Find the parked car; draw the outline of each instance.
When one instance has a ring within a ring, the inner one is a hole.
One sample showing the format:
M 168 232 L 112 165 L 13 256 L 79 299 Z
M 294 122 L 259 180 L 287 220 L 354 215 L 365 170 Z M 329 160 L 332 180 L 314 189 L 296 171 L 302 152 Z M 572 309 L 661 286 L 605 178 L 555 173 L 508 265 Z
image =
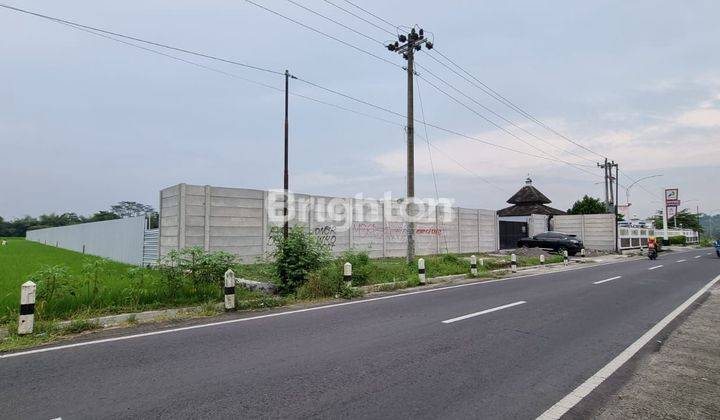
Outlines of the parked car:
M 518 247 L 534 247 L 552 250 L 558 252 L 565 250 L 567 250 L 569 255 L 575 255 L 584 247 L 582 241 L 579 240 L 576 235 L 557 232 L 547 232 L 531 237 L 520 239 L 517 244 Z

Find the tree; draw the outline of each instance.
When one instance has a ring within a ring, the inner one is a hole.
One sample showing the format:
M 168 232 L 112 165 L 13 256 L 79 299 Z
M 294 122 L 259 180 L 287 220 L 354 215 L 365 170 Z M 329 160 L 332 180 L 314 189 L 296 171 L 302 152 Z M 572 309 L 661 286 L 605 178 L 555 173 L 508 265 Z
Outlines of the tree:
M 111 207 L 111 212 L 122 218 L 132 217 L 137 216 L 150 214 L 155 212 L 154 207 L 140 203 L 129 201 L 122 201 L 112 206 Z
M 584 195 L 582 199 L 577 201 L 573 204 L 572 208 L 567 211 L 567 213 L 572 215 L 589 214 L 600 214 L 607 213 L 607 209 L 604 203 L 599 199 L 594 198 Z
M 699 217 L 695 214 L 686 209 L 684 209 L 679 212 L 674 217 L 668 218 L 668 228 L 673 228 L 676 224 L 678 228 L 691 229 L 702 233 L 704 230 L 700 223 Z M 652 219 L 653 223 L 656 229 L 664 229 L 662 213 L 658 212 Z
M 119 219 L 121 217 L 116 214 L 116 213 L 109 211 L 102 210 L 97 212 L 87 219 L 88 222 L 93 222 Z

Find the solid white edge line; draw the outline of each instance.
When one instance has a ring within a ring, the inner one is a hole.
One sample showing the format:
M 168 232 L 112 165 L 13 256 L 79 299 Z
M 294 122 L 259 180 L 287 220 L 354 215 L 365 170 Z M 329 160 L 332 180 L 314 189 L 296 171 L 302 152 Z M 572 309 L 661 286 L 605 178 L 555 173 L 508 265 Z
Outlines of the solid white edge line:
M 648 270 L 653 270 L 663 267 L 663 265 L 659 265 L 657 266 L 656 266 L 648 268 Z
M 492 308 L 478 312 L 473 313 L 454 318 L 442 321 L 442 323 L 447 324 L 452 323 L 481 315 L 493 312 L 512 307 L 527 303 L 526 301 L 518 301 L 513 303 L 512 303 Z
M 366 303 L 381 300 L 390 299 L 470 286 L 481 285 L 547 275 L 585 269 L 595 268 L 614 264 L 635 262 L 642 259 L 633 259 L 628 261 L 613 261 L 605 263 L 585 266 L 580 266 L 562 270 L 531 274 L 498 279 L 480 281 L 441 287 L 372 298 L 314 307 L 256 316 L 196 325 L 123 336 L 64 345 L 47 347 L 19 352 L 0 354 L 0 359 L 15 357 L 72 348 L 132 339 L 183 331 L 236 323 L 260 319 L 294 314 L 349 305 Z
M 655 336 L 660 332 L 679 315 L 720 280 L 720 275 L 718 275 L 660 321 L 606 365 L 567 395 L 543 413 L 536 419 L 547 420 L 551 420 L 559 419 L 601 384 L 604 380 L 608 378 L 633 356 Z
M 616 276 L 604 280 L 593 282 L 593 284 L 600 284 L 614 280 L 621 278 L 623 276 Z

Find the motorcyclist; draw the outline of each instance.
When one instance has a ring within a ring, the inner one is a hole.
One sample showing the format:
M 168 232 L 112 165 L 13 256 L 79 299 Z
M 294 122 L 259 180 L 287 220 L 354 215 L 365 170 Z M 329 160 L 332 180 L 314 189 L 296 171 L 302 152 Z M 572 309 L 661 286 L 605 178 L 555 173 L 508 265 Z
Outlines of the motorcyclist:
M 654 236 L 649 236 L 648 239 L 648 255 L 652 257 L 651 258 L 655 255 L 657 255 L 657 244 L 656 240 Z

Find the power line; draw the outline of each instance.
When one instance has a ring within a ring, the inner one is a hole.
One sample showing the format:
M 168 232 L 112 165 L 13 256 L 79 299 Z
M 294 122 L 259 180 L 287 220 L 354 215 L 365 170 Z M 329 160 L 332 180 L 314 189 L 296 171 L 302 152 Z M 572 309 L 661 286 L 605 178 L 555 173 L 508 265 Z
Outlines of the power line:
M 500 94 L 460 66 L 454 61 L 441 52 L 436 50 L 439 55 L 477 82 L 478 84 L 469 81 L 466 77 L 462 76 L 461 77 L 479 89 L 493 98 L 519 114 L 565 140 L 589 152 L 606 159 L 606 157 L 575 141 L 544 123 L 502 95 Z M 431 55 L 427 55 L 437 62 L 459 75 L 459 73 L 446 64 L 437 59 Z
M 493 110 L 467 94 L 428 69 L 428 68 L 418 63 L 417 66 L 424 70 L 425 73 L 429 74 L 444 84 L 471 101 L 496 117 L 540 141 L 550 146 L 559 150 L 564 153 L 567 153 L 594 163 L 595 161 L 579 154 L 569 151 L 554 144 L 538 136 Z
M 328 0 L 322 0 L 327 3 L 357 18 L 358 19 L 363 21 L 371 25 L 380 30 L 390 34 L 397 37 L 397 26 L 390 24 L 394 28 L 396 29 L 396 32 L 393 32 L 381 27 L 370 21 L 332 2 Z M 363 11 L 372 15 L 371 13 L 352 3 L 346 1 L 346 2 Z
M 380 44 L 384 46 L 384 43 L 381 41 L 371 37 L 368 35 L 344 24 L 320 13 L 303 5 L 298 3 L 293 0 L 285 0 L 313 14 L 331 22 L 355 33 L 363 37 L 372 41 Z
M 143 39 L 87 25 L 13 7 L 0 3 L 0 7 L 35 16 L 78 29 L 82 28 L 88 31 L 96 31 L 95 35 L 104 34 L 135 41 L 205 58 L 256 70 L 284 76 L 284 73 L 215 56 Z M 488 141 L 431 123 L 425 123 L 430 127 L 457 136 L 504 150 L 528 156 L 551 161 L 559 160 L 522 151 Z M 158 51 L 123 41 L 123 43 L 191 65 L 228 76 L 270 88 L 274 90 L 283 91 L 278 88 L 230 73 Z M 405 115 L 386 108 L 320 85 L 298 77 L 298 80 L 326 91 L 394 115 L 406 119 Z M 384 119 L 329 103 L 304 95 L 294 93 L 293 95 L 340 109 L 393 124 L 395 123 Z M 397 66 L 397 65 L 376 55 L 376 57 Z M 277 13 L 258 5 L 258 6 L 273 13 Z M 348 44 L 331 36 L 331 38 L 343 43 Z M 307 25 L 291 20 L 301 25 Z M 109 37 L 118 42 L 122 41 Z M 256 3 L 246 0 L 251 3 L 257 5 Z M 308 28 L 315 31 L 315 28 Z
M 253 5 L 266 11 L 309 30 L 347 46 L 396 67 L 402 68 L 401 66 L 391 61 L 369 51 L 354 45 L 341 39 L 292 18 L 282 14 L 265 6 L 259 4 L 251 0 L 243 0 Z
M 517 136 L 485 117 L 474 109 L 448 93 L 422 76 L 417 76 L 420 78 L 443 94 L 449 97 L 450 99 L 459 104 L 500 129 L 529 146 L 538 150 L 548 156 L 548 157 L 533 155 L 534 156 L 556 161 L 558 161 L 573 167 L 581 171 L 596 176 L 600 176 L 583 168 L 580 165 L 566 161 L 543 151 L 525 140 Z
M 223 62 L 251 69 L 270 73 L 278 75 L 284 75 L 284 73 L 270 69 L 252 65 L 203 53 L 198 52 L 157 42 L 151 41 L 95 27 L 90 26 L 67 20 L 46 15 L 15 7 L 0 3 L 0 7 L 22 13 L 42 18 L 48 20 L 90 30 L 147 44 L 205 58 Z
M 379 20 L 396 29 L 398 28 L 398 25 L 396 25 L 371 12 L 352 2 L 347 0 L 342 0 L 345 2 L 375 18 Z

